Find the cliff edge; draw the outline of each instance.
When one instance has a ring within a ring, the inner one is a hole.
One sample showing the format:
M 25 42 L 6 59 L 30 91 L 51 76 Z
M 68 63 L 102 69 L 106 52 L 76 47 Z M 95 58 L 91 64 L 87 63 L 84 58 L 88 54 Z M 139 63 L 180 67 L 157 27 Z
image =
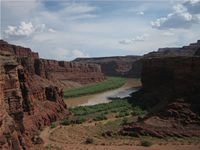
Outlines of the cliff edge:
M 127 135 L 140 136 L 151 136 L 155 137 L 162 138 L 169 136 L 184 137 L 200 136 L 200 101 L 199 103 L 200 95 L 199 91 L 200 89 L 200 56 L 183 56 L 181 57 L 149 58 L 144 58 L 142 61 L 143 66 L 142 75 L 142 88 L 139 94 L 141 95 L 140 102 L 142 102 L 151 105 L 150 112 L 143 118 L 140 117 L 137 122 L 133 122 L 128 125 L 125 125 L 121 134 Z M 137 99 L 133 93 L 133 104 Z

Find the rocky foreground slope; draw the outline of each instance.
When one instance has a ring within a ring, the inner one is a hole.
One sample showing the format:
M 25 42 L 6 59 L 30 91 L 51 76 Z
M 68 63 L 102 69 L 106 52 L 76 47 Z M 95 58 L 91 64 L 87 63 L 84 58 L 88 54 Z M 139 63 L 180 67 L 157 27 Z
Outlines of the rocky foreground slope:
M 124 126 L 123 130 L 118 133 L 125 135 L 130 135 L 138 137 L 141 136 L 151 136 L 161 138 L 169 136 L 183 137 L 200 136 L 200 82 L 200 56 L 195 55 L 193 56 L 164 57 L 158 57 L 154 58 L 150 57 L 144 58 L 142 60 L 143 69 L 142 70 L 142 88 L 140 92 L 133 95 L 133 103 L 138 101 L 138 100 L 144 104 L 148 104 L 148 106 L 153 106 L 149 113 L 143 118 L 139 118 L 137 122 L 133 122 L 129 124 Z
M 36 130 L 40 129 L 41 126 L 49 125 L 56 121 L 62 120 L 69 117 L 70 113 L 66 105 L 63 100 L 63 89 L 102 81 L 106 79 L 103 73 L 101 73 L 101 69 L 99 65 L 88 64 L 41 59 L 38 56 L 38 54 L 33 52 L 29 49 L 9 44 L 1 40 L 0 43 L 0 105 L 0 149 L 6 150 L 15 149 L 19 150 L 24 149 L 34 149 L 34 147 L 29 140 L 28 136 L 33 138 Z M 40 138 L 33 140 L 37 143 Z

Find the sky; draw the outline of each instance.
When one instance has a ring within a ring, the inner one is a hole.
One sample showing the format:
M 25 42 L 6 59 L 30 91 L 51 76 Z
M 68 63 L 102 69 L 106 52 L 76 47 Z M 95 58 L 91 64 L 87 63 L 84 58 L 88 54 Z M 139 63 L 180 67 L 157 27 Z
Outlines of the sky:
M 0 38 L 12 44 L 18 45 L 30 48 L 35 52 L 38 52 L 41 58 L 70 61 L 78 57 L 99 57 L 114 56 L 137 55 L 142 55 L 152 51 L 156 51 L 158 48 L 169 47 L 180 47 L 194 43 L 200 39 L 200 0 L 186 0 L 180 1 L 174 0 L 125 0 L 127 1 L 121 0 L 92 0 L 88 1 L 78 0 L 79 1 L 61 0 L 1 0 L 1 30 Z

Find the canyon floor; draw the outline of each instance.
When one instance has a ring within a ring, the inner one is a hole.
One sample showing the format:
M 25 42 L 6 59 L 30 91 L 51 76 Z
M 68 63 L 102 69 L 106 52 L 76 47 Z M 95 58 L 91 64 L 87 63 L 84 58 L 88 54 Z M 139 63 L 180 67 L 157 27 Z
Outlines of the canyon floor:
M 46 150 L 70 150 L 68 149 L 77 150 L 122 150 L 120 149 L 127 150 L 146 150 L 144 149 L 153 150 L 200 150 L 200 138 L 196 137 L 192 138 L 181 138 L 173 137 L 169 138 L 161 139 L 150 137 L 142 137 L 138 138 L 127 136 L 118 136 L 120 135 L 102 137 L 102 133 L 104 133 L 110 129 L 114 129 L 115 127 L 116 132 L 120 130 L 120 126 L 117 126 L 114 122 L 124 118 L 115 118 L 116 114 L 112 114 L 107 120 L 101 121 L 91 121 L 93 122 L 88 121 L 82 124 L 78 125 L 76 124 L 67 126 L 57 123 L 57 127 L 52 129 L 51 127 L 46 127 L 44 131 L 42 131 L 40 137 L 44 140 L 45 144 L 44 145 Z M 143 140 L 152 141 L 153 145 L 149 147 L 140 146 Z M 131 85 L 139 86 L 141 84 L 139 80 L 131 80 Z M 90 137 L 95 141 L 91 144 L 86 144 L 86 138 Z M 137 117 L 126 116 L 133 121 L 137 121 Z M 110 121 L 110 125 L 106 128 L 105 124 L 109 124 Z M 130 84 L 130 79 L 125 85 Z
M 98 132 L 101 128 L 99 124 L 103 124 L 111 120 L 106 120 L 108 121 L 102 121 L 97 124 L 94 123 L 84 123 L 80 125 L 60 126 L 55 127 L 57 128 L 52 129 L 49 127 L 45 128 L 45 130 L 41 132 L 41 136 L 40 137 L 44 140 L 45 144 L 44 145 L 46 150 L 54 150 L 52 149 L 61 150 L 67 150 L 71 149 L 78 150 L 107 150 L 105 149 L 112 150 L 122 150 L 120 149 L 127 150 L 144 150 L 142 149 L 154 150 L 200 150 L 200 139 L 198 138 L 179 138 L 159 139 L 150 137 L 132 138 L 134 137 L 124 136 L 120 136 L 104 137 L 98 134 Z M 153 145 L 149 147 L 140 146 L 140 144 L 141 140 L 145 140 L 152 141 Z M 86 144 L 85 142 L 87 138 L 88 137 L 92 137 L 95 141 L 91 144 Z

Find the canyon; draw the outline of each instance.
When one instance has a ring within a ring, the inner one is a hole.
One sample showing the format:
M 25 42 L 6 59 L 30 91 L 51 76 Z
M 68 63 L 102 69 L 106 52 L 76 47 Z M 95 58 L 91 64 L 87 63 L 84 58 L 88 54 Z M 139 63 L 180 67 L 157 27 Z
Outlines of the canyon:
M 138 92 L 134 93 L 130 99 L 132 103 L 136 103 L 145 104 L 148 114 L 143 117 L 138 117 L 137 121 L 129 123 L 123 126 L 124 129 L 115 134 L 124 135 L 128 135 L 137 137 L 144 136 L 151 136 L 159 138 L 170 137 L 185 137 L 200 136 L 200 105 L 199 101 L 200 97 L 200 41 L 181 48 L 165 49 L 160 49 L 156 52 L 152 52 L 143 56 L 128 56 L 97 58 L 78 58 L 72 62 L 58 61 L 39 58 L 39 54 L 31 51 L 29 48 L 24 48 L 20 46 L 12 45 L 0 39 L 0 108 L 0 149 L 6 150 L 15 149 L 37 149 L 34 144 L 43 143 L 42 139 L 36 136 L 36 131 L 43 126 L 48 126 L 57 121 L 68 119 L 71 114 L 66 104 L 63 100 L 63 90 L 100 82 L 107 80 L 105 75 L 129 77 L 141 77 L 142 87 Z
M 77 58 L 72 62 L 80 62 L 92 64 L 97 64 L 101 65 L 102 71 L 105 75 L 110 76 L 117 76 L 137 78 L 141 78 L 142 64 L 142 60 L 143 58 L 152 57 L 169 57 L 188 56 L 193 56 L 200 46 L 200 40 L 199 40 L 195 43 L 193 43 L 187 46 L 180 47 L 174 47 L 158 48 L 158 50 L 157 51 L 149 52 L 149 53 L 142 56 L 133 55 L 125 56 L 102 57 L 86 58 Z
M 43 143 L 42 139 L 36 136 L 36 130 L 39 130 L 43 126 L 51 125 L 54 122 L 69 118 L 70 113 L 66 105 L 63 100 L 63 90 L 66 89 L 99 82 L 106 80 L 106 78 L 101 71 L 101 67 L 98 65 L 70 62 L 43 59 L 39 58 L 38 53 L 32 52 L 29 48 L 25 48 L 9 44 L 1 39 L 0 44 L 0 69 L 1 67 L 0 74 L 0 88 L 1 92 L 0 101 L 1 106 L 0 117 L 0 149 L 6 150 L 7 149 L 35 149 L 33 143 Z M 29 138 L 32 138 L 33 145 L 30 141 Z
M 140 77 L 141 68 L 141 63 L 140 58 L 141 60 L 142 56 L 133 56 L 129 55 L 131 56 L 121 56 L 105 57 L 87 58 L 77 58 L 72 62 L 80 62 L 92 64 L 97 64 L 101 65 L 102 72 L 106 75 L 109 76 L 114 76 L 131 77 Z M 132 70 L 130 73 L 131 68 Z M 133 67 L 134 69 L 132 69 Z

